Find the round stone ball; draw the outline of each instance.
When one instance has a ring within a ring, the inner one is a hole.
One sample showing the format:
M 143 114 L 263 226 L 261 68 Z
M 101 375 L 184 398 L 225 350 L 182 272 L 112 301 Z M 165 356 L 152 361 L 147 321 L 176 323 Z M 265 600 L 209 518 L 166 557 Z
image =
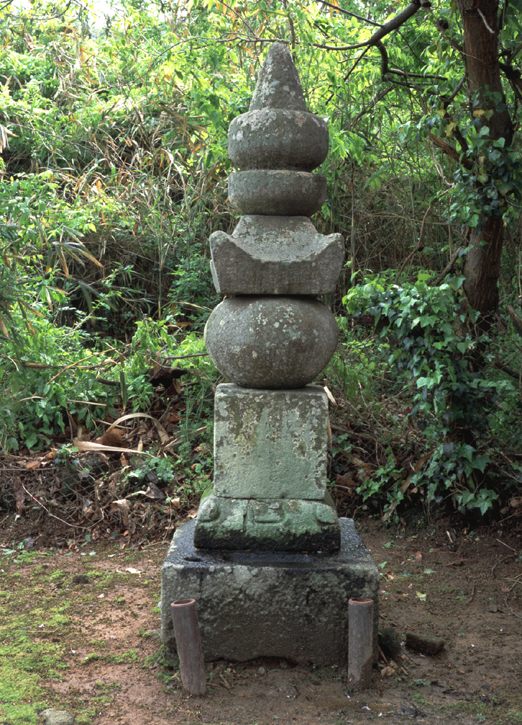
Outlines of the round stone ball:
M 327 157 L 329 142 L 329 134 L 327 124 L 322 118 L 305 111 L 268 108 L 263 108 L 258 110 L 250 111 L 235 118 L 230 125 L 228 135 L 228 154 L 231 159 L 241 170 L 258 169 L 282 169 L 311 171 L 319 166 Z
M 300 171 L 278 170 L 251 170 L 230 174 L 228 181 L 229 203 L 243 215 L 303 216 L 308 217 L 320 210 L 326 199 L 327 193 L 327 182 L 325 176 Z
M 326 367 L 336 348 L 338 336 L 338 327 L 334 316 L 324 304 L 312 298 L 273 296 L 239 296 L 226 299 L 214 309 L 206 324 L 205 339 L 208 352 L 219 371 L 229 380 L 243 387 L 261 389 L 287 389 L 305 387 Z

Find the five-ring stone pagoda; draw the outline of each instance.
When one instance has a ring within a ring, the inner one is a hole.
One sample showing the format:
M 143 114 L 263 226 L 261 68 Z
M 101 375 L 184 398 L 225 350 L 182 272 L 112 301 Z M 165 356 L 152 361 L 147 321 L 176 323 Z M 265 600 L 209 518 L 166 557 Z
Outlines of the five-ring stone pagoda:
M 219 371 L 231 382 L 219 385 L 215 396 L 214 485 L 202 498 L 197 519 L 177 530 L 162 571 L 162 640 L 168 646 L 174 646 L 169 603 L 180 598 L 196 597 L 205 659 L 245 660 L 261 656 L 281 656 L 299 662 L 338 664 L 346 662 L 348 598 L 378 596 L 378 571 L 349 519 L 339 519 L 327 490 L 327 448 L 328 400 L 323 387 L 311 383 L 330 361 L 337 345 L 338 329 L 334 315 L 317 297 L 333 292 L 343 264 L 344 244 L 341 234 L 320 235 L 309 219 L 326 201 L 326 178 L 313 172 L 327 157 L 329 138 L 326 122 L 308 110 L 292 56 L 286 45 L 273 43 L 260 73 L 249 111 L 231 122 L 228 137 L 229 156 L 240 170 L 229 177 L 229 201 L 243 215 L 231 236 L 219 231 L 210 236 L 212 277 L 217 291 L 226 297 L 211 313 L 205 332 L 206 348 Z

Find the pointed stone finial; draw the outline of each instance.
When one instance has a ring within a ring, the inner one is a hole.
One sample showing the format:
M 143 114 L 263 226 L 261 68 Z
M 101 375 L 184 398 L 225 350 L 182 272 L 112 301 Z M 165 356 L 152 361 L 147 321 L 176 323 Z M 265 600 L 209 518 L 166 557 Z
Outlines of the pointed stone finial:
M 287 46 L 281 43 L 273 43 L 261 69 L 249 110 L 259 110 L 265 108 L 273 108 L 300 111 L 307 111 L 302 86 L 290 51 Z

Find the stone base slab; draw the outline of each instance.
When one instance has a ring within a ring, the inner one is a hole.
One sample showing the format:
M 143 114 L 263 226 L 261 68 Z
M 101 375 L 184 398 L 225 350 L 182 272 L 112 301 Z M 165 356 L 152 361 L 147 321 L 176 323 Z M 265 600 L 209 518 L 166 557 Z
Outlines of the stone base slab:
M 202 501 L 196 522 L 194 537 L 195 546 L 202 549 L 254 550 L 259 551 L 314 552 L 318 550 L 332 552 L 340 549 L 340 532 L 337 514 L 329 494 L 323 501 L 311 500 L 281 499 L 254 500 L 220 497 L 210 494 Z
M 169 648 L 176 649 L 170 610 L 170 602 L 186 598 L 195 598 L 205 660 L 227 659 L 233 661 L 245 661 L 260 657 L 283 657 L 299 664 L 342 665 L 347 663 L 348 643 L 348 600 L 353 597 L 374 598 L 374 655 L 377 651 L 379 573 L 377 567 L 356 531 L 352 519 L 340 519 L 341 535 L 341 550 L 334 554 L 301 554 L 244 552 L 204 551 L 194 548 L 194 521 L 184 524 L 176 532 L 162 569 L 162 642 Z

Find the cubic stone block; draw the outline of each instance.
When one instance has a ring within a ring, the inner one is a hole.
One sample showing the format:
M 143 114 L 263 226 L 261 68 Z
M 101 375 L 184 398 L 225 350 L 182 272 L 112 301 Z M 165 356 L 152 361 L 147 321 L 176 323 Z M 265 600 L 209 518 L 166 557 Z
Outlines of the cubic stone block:
M 338 328 L 335 318 L 328 308 L 318 300 L 278 296 L 268 297 L 242 296 L 223 300 L 212 312 L 205 326 L 205 340 L 208 352 L 219 371 L 231 381 L 246 388 L 271 389 L 300 388 L 310 383 L 324 369 L 334 353 L 338 337 Z
M 244 661 L 260 657 L 283 657 L 300 664 L 343 665 L 347 663 L 348 641 L 348 599 L 355 597 L 374 599 L 374 652 L 377 656 L 377 644 L 379 574 L 378 569 L 356 531 L 352 520 L 341 519 L 341 549 L 333 554 L 301 554 L 279 553 L 203 551 L 194 547 L 194 521 L 182 525 L 176 532 L 162 569 L 161 635 L 163 644 L 174 650 L 175 643 L 170 610 L 170 602 L 195 597 L 204 655 L 207 661 L 222 659 Z
M 194 545 L 200 549 L 243 550 L 290 552 L 314 552 L 318 550 L 325 552 L 337 551 L 340 546 L 340 532 L 337 514 L 331 497 L 327 493 L 322 501 L 298 499 L 257 499 L 253 500 L 214 496 L 211 492 L 202 499 L 199 510 L 194 535 Z
M 243 216 L 231 236 L 221 231 L 212 233 L 210 240 L 212 258 L 211 267 L 214 284 L 217 292 L 224 295 L 320 295 L 332 293 L 342 268 L 344 257 L 344 239 L 339 233 L 325 236 L 318 233 L 310 220 L 306 217 L 252 216 Z
M 222 384 L 217 387 L 215 399 L 214 452 L 214 495 L 237 498 L 279 499 L 290 498 L 323 500 L 326 492 L 328 401 L 324 388 L 312 385 L 296 390 L 266 390 L 246 389 L 233 384 Z
M 280 170 L 258 170 L 240 171 L 230 174 L 228 179 L 229 203 L 242 214 L 251 215 L 310 216 L 320 210 L 326 199 L 327 191 L 326 177 L 302 171 Z

